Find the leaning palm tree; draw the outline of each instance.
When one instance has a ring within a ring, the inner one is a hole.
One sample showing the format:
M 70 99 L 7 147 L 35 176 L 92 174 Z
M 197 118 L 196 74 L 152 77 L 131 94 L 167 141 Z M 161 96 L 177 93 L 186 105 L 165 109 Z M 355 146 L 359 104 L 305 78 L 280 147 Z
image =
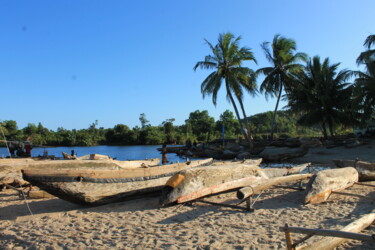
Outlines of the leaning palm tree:
M 320 125 L 325 139 L 328 135 L 327 130 L 328 129 L 332 137 L 334 133 L 334 128 L 336 124 L 351 125 L 351 120 L 347 112 L 350 108 L 350 100 L 352 93 L 352 88 L 350 84 L 346 82 L 351 76 L 351 71 L 345 70 L 337 71 L 339 63 L 330 65 L 328 57 L 321 64 L 319 56 L 316 56 L 308 62 L 305 71 L 297 74 L 295 80 L 297 83 L 295 88 L 291 89 L 288 95 L 288 107 L 294 112 L 302 114 L 298 121 L 299 124 L 309 126 Z
M 242 131 L 245 137 L 249 141 L 251 148 L 252 145 L 249 131 L 245 132 L 241 121 L 239 112 L 234 97 L 239 101 L 246 123 L 247 121 L 245 110 L 242 102 L 243 96 L 243 89 L 253 94 L 256 92 L 255 75 L 254 71 L 242 65 L 244 61 L 254 61 L 256 64 L 256 60 L 250 48 L 244 47 L 239 47 L 240 36 L 236 38 L 230 33 L 223 33 L 219 35 L 218 42 L 214 47 L 209 41 L 205 40 L 211 50 L 211 54 L 205 57 L 204 61 L 197 62 L 194 68 L 195 71 L 198 67 L 205 69 L 210 69 L 215 70 L 201 83 L 201 91 L 204 98 L 207 95 L 212 95 L 213 104 L 216 106 L 217 100 L 217 95 L 224 81 L 228 100 L 233 106 Z M 248 123 L 245 128 L 249 129 Z
M 276 96 L 277 99 L 273 116 L 271 122 L 270 138 L 273 139 L 275 121 L 279 103 L 284 88 L 286 92 L 291 88 L 291 85 L 293 75 L 301 71 L 303 67 L 299 62 L 306 62 L 307 56 L 305 53 L 296 53 L 296 42 L 292 39 L 285 38 L 277 34 L 274 37 L 272 44 L 272 52 L 269 47 L 269 42 L 265 42 L 260 45 L 265 53 L 267 59 L 272 65 L 271 67 L 267 67 L 257 70 L 257 74 L 262 74 L 266 76 L 260 87 L 260 91 L 265 93 L 266 98 Z

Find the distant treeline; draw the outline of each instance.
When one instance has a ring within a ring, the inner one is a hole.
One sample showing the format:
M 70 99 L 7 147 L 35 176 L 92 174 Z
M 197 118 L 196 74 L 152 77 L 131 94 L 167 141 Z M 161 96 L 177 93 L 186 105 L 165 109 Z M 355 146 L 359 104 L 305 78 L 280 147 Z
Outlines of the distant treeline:
M 222 138 L 223 129 L 225 138 L 233 138 L 237 139 L 242 137 L 238 120 L 231 111 L 227 110 L 221 114 L 219 120 L 215 121 L 206 110 L 197 110 L 190 113 L 189 117 L 183 125 L 174 125 L 175 118 L 165 120 L 163 123 L 157 126 L 152 126 L 147 119 L 145 114 L 140 114 L 140 126 L 136 126 L 132 128 L 124 124 L 118 124 L 111 128 L 106 129 L 98 126 L 98 120 L 89 125 L 87 129 L 78 129 L 68 130 L 61 127 L 54 131 L 44 127 L 41 122 L 37 125 L 30 123 L 24 128 L 19 129 L 16 121 L 10 120 L 1 122 L 0 125 L 8 141 L 13 140 L 21 141 L 32 140 L 33 145 L 58 146 L 83 146 L 106 145 L 158 145 L 165 142 L 169 144 L 184 144 L 187 140 L 199 142 L 205 142 L 215 139 Z M 320 136 L 320 129 L 297 126 L 297 117 L 288 111 L 278 111 L 276 130 L 276 136 Z M 273 113 L 270 111 L 249 117 L 251 130 L 255 139 L 265 139 L 269 134 L 271 128 L 270 126 Z

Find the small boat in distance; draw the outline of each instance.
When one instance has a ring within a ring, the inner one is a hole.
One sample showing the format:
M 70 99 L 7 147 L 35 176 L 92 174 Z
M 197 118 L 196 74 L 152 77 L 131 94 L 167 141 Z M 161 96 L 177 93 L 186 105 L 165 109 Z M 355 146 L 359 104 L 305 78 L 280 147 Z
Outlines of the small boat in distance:
M 84 205 L 97 205 L 125 200 L 136 196 L 155 191 L 161 190 L 166 182 L 171 176 L 180 171 L 186 169 L 201 166 L 210 165 L 213 160 L 209 159 L 159 166 L 140 168 L 127 168 L 110 170 L 106 169 L 26 169 L 22 170 L 23 178 L 32 184 L 47 192 L 65 200 Z

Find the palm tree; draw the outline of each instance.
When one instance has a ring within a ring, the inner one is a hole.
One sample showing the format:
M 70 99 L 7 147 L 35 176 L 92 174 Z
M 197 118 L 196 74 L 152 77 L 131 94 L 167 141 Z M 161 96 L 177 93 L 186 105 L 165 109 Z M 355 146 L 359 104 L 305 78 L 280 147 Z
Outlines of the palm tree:
M 365 39 L 364 45 L 367 49 L 366 51 L 361 53 L 357 60 L 357 64 L 365 64 L 366 67 L 365 72 L 355 71 L 354 74 L 357 78 L 355 80 L 355 92 L 354 101 L 359 107 L 363 114 L 362 118 L 362 122 L 368 119 L 374 115 L 375 105 L 375 50 L 370 50 L 371 46 L 375 44 L 375 35 L 370 35 Z
M 270 136 L 272 141 L 273 137 L 276 116 L 280 99 L 284 88 L 287 93 L 291 86 L 293 75 L 301 71 L 303 67 L 299 62 L 302 61 L 306 62 L 307 56 L 305 53 L 296 53 L 296 42 L 292 39 L 285 38 L 277 34 L 274 37 L 272 44 L 272 53 L 269 47 L 269 42 L 264 42 L 261 46 L 265 54 L 267 59 L 272 65 L 271 67 L 267 67 L 257 70 L 257 74 L 262 74 L 266 76 L 260 87 L 260 91 L 265 93 L 266 98 L 276 96 L 277 100 L 273 116 L 271 122 L 271 129 Z
M 294 112 L 302 114 L 298 121 L 299 124 L 307 126 L 320 125 L 323 132 L 324 138 L 327 138 L 327 126 L 332 137 L 334 133 L 334 128 L 336 124 L 340 124 L 351 125 L 351 120 L 347 112 L 349 108 L 352 91 L 350 84 L 346 82 L 350 77 L 352 73 L 348 70 L 337 71 L 339 63 L 331 65 L 327 57 L 322 64 L 319 57 L 316 56 L 308 62 L 305 71 L 296 75 L 296 87 L 290 90 L 288 94 L 288 106 Z
M 236 38 L 230 33 L 223 33 L 219 35 L 218 42 L 214 47 L 209 41 L 205 40 L 211 50 L 211 54 L 205 57 L 204 61 L 197 62 L 194 68 L 195 71 L 199 66 L 202 69 L 208 69 L 215 70 L 201 83 L 201 91 L 204 98 L 207 95 L 212 95 L 213 104 L 216 106 L 218 92 L 224 80 L 228 100 L 233 106 L 242 131 L 245 137 L 249 142 L 251 147 L 253 146 L 249 134 L 251 133 L 246 133 L 243 127 L 238 109 L 234 97 L 239 101 L 246 123 L 247 119 L 242 100 L 243 98 L 243 89 L 252 94 L 256 93 L 255 73 L 251 69 L 242 66 L 244 61 L 254 61 L 256 64 L 256 60 L 250 48 L 244 47 L 239 47 L 240 36 Z M 248 123 L 245 128 L 249 129 Z
M 355 80 L 355 94 L 354 99 L 355 103 L 359 106 L 359 108 L 362 112 L 362 123 L 372 117 L 374 118 L 375 110 L 375 63 L 368 63 L 366 72 L 357 71 L 353 73 L 358 77 Z
M 361 53 L 359 57 L 357 59 L 357 64 L 367 63 L 369 60 L 374 61 L 375 61 L 375 58 L 373 58 L 375 54 L 375 50 L 371 50 L 372 45 L 375 45 L 375 35 L 369 35 L 366 39 L 363 45 L 364 45 L 365 49 L 367 46 L 367 50 L 366 51 Z

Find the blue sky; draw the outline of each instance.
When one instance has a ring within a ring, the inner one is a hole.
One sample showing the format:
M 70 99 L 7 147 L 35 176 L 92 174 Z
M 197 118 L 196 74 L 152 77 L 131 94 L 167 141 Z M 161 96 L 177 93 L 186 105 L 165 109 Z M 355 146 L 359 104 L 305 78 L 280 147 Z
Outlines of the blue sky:
M 233 110 L 225 97 L 225 92 L 221 90 L 216 108 L 212 103 L 211 97 L 202 98 L 199 85 L 210 72 L 203 70 L 193 71 L 194 65 L 210 52 L 203 38 L 215 44 L 219 33 L 229 32 L 242 37 L 240 45 L 252 48 L 259 65 L 250 62 L 245 65 L 255 70 L 261 67 L 269 66 L 260 47 L 261 42 L 272 40 L 276 33 L 296 40 L 299 51 L 312 56 L 329 57 L 332 63 L 341 62 L 341 69 L 358 69 L 355 61 L 360 52 L 364 50 L 363 43 L 367 36 L 375 33 L 374 0 L 324 0 L 224 1 L 220 0 L 204 1 L 114 1 L 77 0 L 33 1 L 0 0 L 0 70 L 1 102 L 0 120 L 16 120 L 20 129 L 31 123 L 41 123 L 46 127 L 54 130 L 59 127 L 81 129 L 98 120 L 100 127 L 109 128 L 121 123 L 133 127 L 140 124 L 139 117 L 143 112 L 152 125 L 158 125 L 167 119 L 176 118 L 175 125 L 183 124 L 191 111 L 206 110 L 216 119 L 227 109 Z M 245 107 L 249 115 L 274 109 L 275 99 L 265 100 L 264 96 L 255 97 L 245 96 Z

